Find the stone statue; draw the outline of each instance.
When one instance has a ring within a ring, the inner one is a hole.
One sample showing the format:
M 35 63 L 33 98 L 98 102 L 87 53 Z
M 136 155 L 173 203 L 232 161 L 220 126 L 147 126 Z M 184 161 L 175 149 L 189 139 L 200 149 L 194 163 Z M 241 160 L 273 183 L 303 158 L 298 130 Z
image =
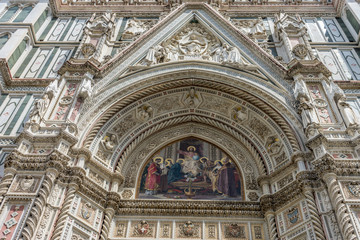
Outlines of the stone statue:
M 343 97 L 339 99 L 338 104 L 340 110 L 342 114 L 346 124 L 350 127 L 359 125 L 359 120 L 355 114 L 355 113 L 349 103 L 346 102 L 346 98 L 344 97 Z
M 150 48 L 145 58 L 145 61 L 148 66 L 156 64 L 161 63 L 164 61 L 165 55 L 165 51 L 163 47 L 158 45 L 157 46 Z
M 179 56 L 178 47 L 176 45 L 178 44 L 174 41 L 171 42 L 171 43 L 167 45 L 164 52 L 165 52 L 166 56 L 164 61 L 166 62 L 177 61 Z
M 46 88 L 45 91 L 49 96 L 51 98 L 55 96 L 58 90 L 58 78 L 57 78 L 49 84 Z
M 91 80 L 89 79 L 85 79 L 79 93 L 79 96 L 83 98 L 86 98 L 92 95 L 92 91 Z
M 265 28 L 263 24 L 263 21 L 261 17 L 260 17 L 254 21 L 249 31 L 250 36 L 251 35 L 255 35 L 264 34 L 265 30 Z
M 42 97 L 42 98 L 35 101 L 34 107 L 31 113 L 30 114 L 30 122 L 33 123 L 38 123 L 38 125 L 43 118 L 45 114 L 46 110 L 49 105 L 50 101 L 49 97 L 47 93 L 45 93 Z
M 226 63 L 233 65 L 243 65 L 244 63 L 241 57 L 240 51 L 235 47 L 232 47 L 227 44 L 224 44 L 223 58 L 223 62 Z
M 314 107 L 314 106 L 308 99 L 304 97 L 300 97 L 300 102 L 299 109 L 301 110 L 301 114 L 304 128 L 305 128 L 309 125 L 314 123 L 318 123 L 318 120 L 315 114 Z
M 141 21 L 134 19 L 130 19 L 129 21 L 128 19 L 128 24 L 126 29 L 125 30 L 123 34 L 123 38 L 128 39 L 130 39 L 136 36 L 137 35 L 139 35 L 146 31 L 147 29 Z
M 223 51 L 224 51 L 223 47 L 219 44 L 217 44 L 213 49 L 211 52 L 212 60 L 216 62 L 222 62 L 223 58 Z

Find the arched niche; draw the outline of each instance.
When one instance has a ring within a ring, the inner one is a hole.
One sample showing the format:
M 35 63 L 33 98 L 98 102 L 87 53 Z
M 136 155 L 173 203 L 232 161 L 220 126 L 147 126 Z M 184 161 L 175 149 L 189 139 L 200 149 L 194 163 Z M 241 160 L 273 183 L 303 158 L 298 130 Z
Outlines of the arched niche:
M 141 184 L 141 177 L 146 166 L 149 162 L 157 153 L 170 144 L 181 141 L 184 139 L 193 138 L 206 142 L 214 146 L 220 150 L 233 161 L 233 163 L 237 168 L 243 182 L 241 183 L 242 189 L 241 196 L 241 200 L 258 200 L 252 196 L 259 196 L 260 190 L 256 179 L 265 172 L 265 167 L 260 155 L 248 142 L 244 142 L 217 128 L 202 123 L 189 122 L 170 127 L 154 133 L 138 142 L 134 148 L 127 156 L 126 160 L 120 163 L 116 171 L 123 175 L 125 179 L 123 184 L 120 188 L 123 197 L 134 199 L 138 188 Z M 123 196 L 125 191 L 126 197 Z
M 170 143 L 160 149 L 148 159 L 142 167 L 137 181 L 136 194 L 136 198 L 143 199 L 176 199 L 209 200 L 244 200 L 244 194 L 243 177 L 235 161 L 226 153 L 223 150 L 212 144 L 199 138 L 191 137 L 187 137 Z

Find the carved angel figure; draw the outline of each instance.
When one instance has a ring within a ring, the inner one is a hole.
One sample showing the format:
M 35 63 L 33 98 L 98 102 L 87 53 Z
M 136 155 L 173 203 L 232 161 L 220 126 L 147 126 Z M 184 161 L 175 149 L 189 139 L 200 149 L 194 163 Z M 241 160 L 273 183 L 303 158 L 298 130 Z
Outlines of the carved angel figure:
M 45 93 L 42 97 L 42 98 L 35 101 L 34 107 L 31 113 L 30 114 L 30 122 L 35 123 L 40 123 L 40 122 L 43 118 L 45 114 L 46 110 L 49 105 L 50 101 L 49 97 L 47 93 Z

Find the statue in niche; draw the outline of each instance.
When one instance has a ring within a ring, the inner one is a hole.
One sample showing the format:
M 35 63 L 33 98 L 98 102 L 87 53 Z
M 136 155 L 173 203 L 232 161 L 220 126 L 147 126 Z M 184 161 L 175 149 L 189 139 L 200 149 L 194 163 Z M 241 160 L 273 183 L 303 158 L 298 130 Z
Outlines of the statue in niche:
M 338 104 L 338 105 L 346 123 L 347 123 L 349 127 L 358 126 L 359 124 L 359 120 L 356 115 L 349 103 L 346 102 L 346 98 L 344 97 L 343 97 L 339 99 Z
M 296 99 L 300 99 L 302 97 L 308 99 L 309 99 L 309 96 L 307 91 L 302 80 L 298 80 L 295 82 L 294 91 L 294 95 Z
M 49 97 L 47 93 L 45 93 L 42 97 L 42 98 L 35 101 L 34 107 L 31 113 L 30 114 L 30 122 L 39 124 L 41 120 L 43 120 L 46 110 L 49 105 L 50 101 Z
M 314 123 L 318 123 L 317 117 L 316 117 L 314 109 L 314 105 L 310 102 L 310 100 L 304 97 L 300 97 L 300 100 L 299 109 L 301 112 L 302 119 L 303 121 L 303 125 L 305 128 L 309 125 Z

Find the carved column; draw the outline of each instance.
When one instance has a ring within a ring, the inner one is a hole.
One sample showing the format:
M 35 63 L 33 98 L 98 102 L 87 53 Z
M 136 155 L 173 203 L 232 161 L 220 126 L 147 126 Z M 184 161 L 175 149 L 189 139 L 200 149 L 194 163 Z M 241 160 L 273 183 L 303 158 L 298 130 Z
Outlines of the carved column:
M 268 211 L 265 215 L 265 217 L 267 221 L 267 225 L 269 230 L 270 238 L 271 240 L 275 240 L 279 239 L 278 237 L 276 223 L 275 216 L 274 212 L 272 212 Z
M 323 175 L 323 179 L 325 182 L 327 186 L 331 201 L 335 210 L 335 213 L 339 222 L 340 222 L 340 228 L 344 239 L 349 240 L 356 240 L 357 238 L 354 232 L 355 232 L 354 226 L 351 223 L 351 219 L 347 209 L 344 203 L 344 199 L 340 192 L 340 188 L 337 181 L 336 174 L 332 173 L 327 173 Z
M 98 239 L 103 240 L 107 240 L 108 238 L 110 227 L 111 222 L 114 216 L 115 212 L 118 207 L 118 203 L 120 202 L 120 198 L 121 199 L 119 194 L 114 192 L 110 192 L 108 195 L 107 203 L 107 207 L 105 210 L 104 214 L 104 218 L 101 231 L 100 238 Z
M 52 237 L 50 238 L 53 240 L 59 240 L 61 236 L 66 223 L 67 217 L 71 207 L 72 202 L 78 189 L 78 184 L 74 183 L 70 183 L 64 200 L 63 206 L 56 222 Z
M 5 173 L 4 176 L 2 179 L 0 183 L 0 203 L 1 203 L 4 197 L 4 196 L 7 192 L 15 176 L 16 172 L 17 171 L 13 168 L 8 167 L 4 169 Z
M 269 233 L 270 237 L 271 240 L 275 240 L 279 239 L 278 237 L 276 224 L 275 215 L 275 214 L 272 208 L 272 198 L 270 195 L 270 187 L 269 182 L 265 179 L 262 179 L 258 180 L 259 183 L 262 188 L 263 194 L 261 197 L 261 203 L 264 213 L 265 211 L 265 216 L 267 223 Z
M 40 218 L 45 208 L 46 202 L 54 182 L 58 173 L 55 169 L 48 169 L 47 171 L 41 187 L 37 196 L 34 201 L 34 203 L 30 211 L 30 213 L 25 223 L 25 227 L 22 231 L 22 239 L 27 240 L 28 240 L 32 239 Z
M 101 232 L 100 239 L 103 240 L 107 240 L 108 238 L 109 231 L 111 222 L 113 217 L 115 213 L 115 210 L 111 207 L 105 208 L 104 219 Z
M 323 229 L 320 216 L 318 211 L 317 208 L 314 196 L 314 193 L 312 189 L 308 187 L 305 187 L 304 189 L 304 193 L 309 210 L 315 233 L 317 239 L 319 239 L 326 240 L 326 238 Z

